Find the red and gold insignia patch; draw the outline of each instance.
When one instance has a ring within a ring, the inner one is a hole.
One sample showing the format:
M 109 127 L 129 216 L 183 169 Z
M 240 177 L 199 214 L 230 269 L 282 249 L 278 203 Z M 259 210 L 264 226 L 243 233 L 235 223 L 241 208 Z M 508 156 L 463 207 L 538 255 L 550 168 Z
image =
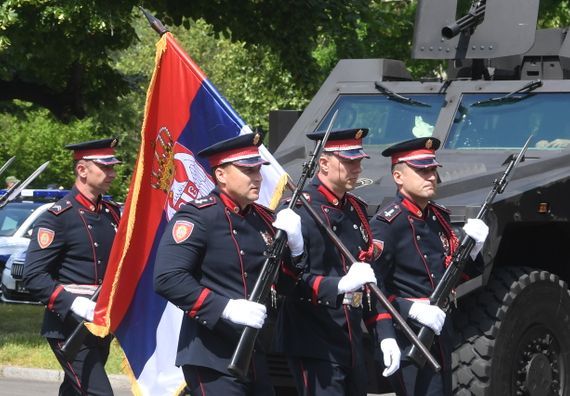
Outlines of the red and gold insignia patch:
M 376 260 L 380 257 L 383 251 L 384 247 L 384 241 L 375 239 L 373 241 L 373 259 Z
M 51 229 L 43 228 L 40 227 L 38 231 L 37 238 L 38 243 L 40 247 L 40 248 L 44 249 L 51 245 L 53 241 L 55 236 L 55 232 Z
M 173 238 L 176 243 L 181 243 L 188 239 L 192 233 L 194 226 L 194 224 L 188 221 L 179 220 L 175 223 L 173 227 L 172 234 Z

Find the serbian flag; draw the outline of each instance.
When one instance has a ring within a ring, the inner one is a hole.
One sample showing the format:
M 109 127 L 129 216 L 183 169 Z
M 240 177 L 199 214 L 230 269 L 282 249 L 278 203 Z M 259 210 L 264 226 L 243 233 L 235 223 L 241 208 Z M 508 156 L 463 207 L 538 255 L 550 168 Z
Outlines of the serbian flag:
M 210 177 L 208 163 L 196 155 L 198 151 L 216 142 L 242 134 L 252 132 L 169 33 L 165 33 L 157 44 L 155 68 L 147 94 L 140 148 L 123 215 L 111 253 L 104 282 L 97 303 L 94 321 L 88 326 L 93 333 L 100 336 L 112 333 L 116 336 L 126 356 L 126 371 L 132 378 L 132 390 L 135 395 L 164 395 L 177 394 L 184 386 L 182 371 L 174 365 L 183 312 L 154 293 L 152 276 L 157 247 L 166 224 L 184 202 L 207 195 L 215 185 Z M 262 167 L 264 182 L 261 189 L 260 204 L 276 207 L 286 181 L 286 174 L 263 147 L 259 152 L 273 164 Z

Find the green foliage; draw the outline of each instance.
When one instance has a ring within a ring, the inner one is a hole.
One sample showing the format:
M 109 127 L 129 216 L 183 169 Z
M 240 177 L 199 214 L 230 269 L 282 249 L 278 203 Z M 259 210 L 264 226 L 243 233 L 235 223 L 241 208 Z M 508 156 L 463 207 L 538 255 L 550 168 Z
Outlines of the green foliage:
M 99 138 L 107 136 L 97 132 L 98 127 L 92 118 L 77 120 L 68 124 L 60 123 L 44 109 L 31 109 L 23 116 L 16 116 L 5 114 L 0 117 L 0 129 L 9 132 L 2 135 L 0 142 L 0 162 L 4 162 L 12 156 L 16 155 L 16 160 L 11 166 L 9 172 L 22 180 L 30 174 L 41 164 L 48 160 L 50 164 L 42 174 L 31 184 L 29 188 L 45 188 L 50 184 L 71 188 L 74 180 L 71 152 L 63 148 L 66 144 Z M 121 180 L 125 178 L 125 174 L 128 169 L 122 169 L 119 165 L 118 169 L 118 180 L 113 185 L 110 194 L 120 197 L 124 196 Z
M 47 159 L 52 163 L 35 184 L 39 187 L 51 184 L 69 186 L 73 181 L 70 156 L 62 145 L 82 140 L 116 136 L 120 139 L 119 152 L 126 165 L 118 167 L 119 177 L 110 191 L 119 200 L 124 200 L 139 146 L 146 91 L 154 66 L 154 45 L 158 38 L 132 0 L 71 2 L 64 0 L 5 0 L 0 2 L 0 128 L 0 161 L 15 154 L 18 158 L 12 169 L 21 179 Z M 149 1 L 142 2 L 167 25 L 184 48 L 247 123 L 268 130 L 268 112 L 277 109 L 303 109 L 340 58 L 389 58 L 403 60 L 416 78 L 440 75 L 445 67 L 442 61 L 415 61 L 410 58 L 416 2 L 371 0 L 343 1 L 292 0 L 288 2 L 247 0 L 235 2 L 197 0 L 190 2 L 177 0 Z M 570 25 L 570 7 L 566 1 L 542 0 L 538 24 L 544 28 Z M 461 8 L 469 6 L 470 0 L 461 0 Z

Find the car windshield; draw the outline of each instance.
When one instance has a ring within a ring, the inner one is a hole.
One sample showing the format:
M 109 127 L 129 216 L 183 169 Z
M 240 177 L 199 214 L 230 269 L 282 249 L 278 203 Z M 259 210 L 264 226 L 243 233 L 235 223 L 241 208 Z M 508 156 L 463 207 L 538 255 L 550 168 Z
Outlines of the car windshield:
M 386 95 L 374 94 L 376 95 L 340 95 L 318 127 L 318 130 L 326 130 L 334 113 L 338 109 L 338 114 L 333 129 L 368 128 L 369 132 L 363 141 L 363 145 L 383 148 L 397 142 L 418 137 L 432 136 L 434 127 L 444 99 L 444 94 L 405 95 L 399 98 L 392 98 Z
M 8 205 L 1 209 L 0 210 L 0 236 L 12 236 L 27 218 L 36 208 L 25 205 Z
M 532 133 L 533 135 L 529 149 L 557 150 L 566 148 L 570 143 L 570 118 L 566 115 L 570 102 L 570 93 L 535 93 L 513 97 L 508 100 L 489 101 L 502 95 L 494 94 L 464 94 L 450 132 L 444 146 L 450 149 L 492 149 L 521 148 Z

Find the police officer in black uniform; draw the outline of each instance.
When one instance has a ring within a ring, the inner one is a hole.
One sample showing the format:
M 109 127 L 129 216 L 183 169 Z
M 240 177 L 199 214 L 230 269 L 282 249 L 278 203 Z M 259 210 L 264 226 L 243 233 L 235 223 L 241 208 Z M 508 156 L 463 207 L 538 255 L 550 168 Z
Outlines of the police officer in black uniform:
M 375 247 L 366 214 L 366 203 L 348 192 L 355 188 L 358 177 L 362 171 L 361 160 L 369 156 L 362 150 L 362 139 L 368 133 L 367 129 L 332 130 L 319 161 L 319 171 L 303 194 L 354 256 L 363 262 L 348 263 L 325 233 L 302 206 L 297 208 L 302 220 L 302 231 L 307 253 L 303 260 L 304 274 L 292 293 L 287 297 L 277 319 L 276 350 L 287 355 L 299 395 L 326 396 L 366 395 L 367 379 L 364 362 L 362 320 L 372 329 L 377 341 L 381 343 L 386 365 L 385 375 L 389 375 L 399 367 L 400 352 L 396 343 L 391 318 L 368 294 L 365 284 L 377 282 L 374 271 L 366 261 L 372 262 L 375 254 Z M 308 139 L 321 140 L 324 132 L 315 132 L 308 135 Z
M 451 366 L 452 328 L 446 315 L 439 307 L 430 305 L 429 297 L 440 280 L 458 245 L 458 240 L 450 225 L 449 210 L 431 200 L 436 194 L 438 163 L 434 154 L 440 144 L 438 139 L 430 137 L 413 139 L 391 146 L 382 152 L 383 156 L 392 158 L 392 174 L 398 190 L 395 200 L 379 210 L 370 223 L 374 237 L 382 247 L 380 255 L 374 265 L 377 276 L 383 278 L 389 298 L 405 319 L 409 319 L 412 326 L 422 325 L 430 327 L 438 336 L 431 351 L 442 365 L 442 371 L 436 374 L 428 364 L 420 369 L 410 361 L 403 360 L 399 371 L 389 378 L 398 396 L 451 395 Z M 489 229 L 481 220 L 469 219 L 463 230 L 477 242 L 471 254 L 475 258 L 481 249 Z M 397 331 L 397 340 L 403 351 L 403 357 L 411 345 L 403 333 Z
M 59 389 L 59 395 L 113 395 L 112 389 L 104 368 L 109 352 L 111 337 L 100 338 L 88 334 L 74 361 L 67 362 L 61 351 L 61 346 L 82 319 L 89 321 L 93 319 L 95 303 L 89 299 L 103 279 L 110 251 L 116 232 L 120 216 L 119 208 L 113 203 L 103 200 L 103 196 L 116 176 L 114 165 L 121 162 L 114 156 L 117 139 L 103 139 L 65 146 L 73 151 L 74 167 L 76 178 L 75 183 L 70 192 L 39 217 L 34 229 L 27 253 L 24 274 L 25 285 L 32 295 L 46 306 L 41 333 L 47 340 L 66 375 Z
M 251 365 L 248 381 L 242 381 L 230 375 L 227 369 L 244 326 L 262 328 L 266 317 L 266 305 L 247 301 L 266 259 L 264 253 L 273 240 L 275 229 L 272 224 L 286 231 L 291 255 L 297 257 L 303 254 L 303 242 L 300 229 L 300 218 L 291 210 L 279 214 L 276 220 L 271 210 L 255 203 L 259 196 L 262 181 L 261 166 L 269 163 L 260 156 L 258 148 L 262 141 L 260 133 L 244 134 L 218 143 L 198 153 L 209 160 L 216 187 L 209 195 L 183 205 L 170 221 L 160 242 L 154 269 L 154 285 L 155 291 L 185 311 L 180 334 L 176 364 L 182 368 L 191 395 L 270 395 L 274 393 L 265 359 L 265 353 L 260 343 L 255 350 Z M 283 265 L 283 278 L 295 283 L 298 271 L 291 261 Z

